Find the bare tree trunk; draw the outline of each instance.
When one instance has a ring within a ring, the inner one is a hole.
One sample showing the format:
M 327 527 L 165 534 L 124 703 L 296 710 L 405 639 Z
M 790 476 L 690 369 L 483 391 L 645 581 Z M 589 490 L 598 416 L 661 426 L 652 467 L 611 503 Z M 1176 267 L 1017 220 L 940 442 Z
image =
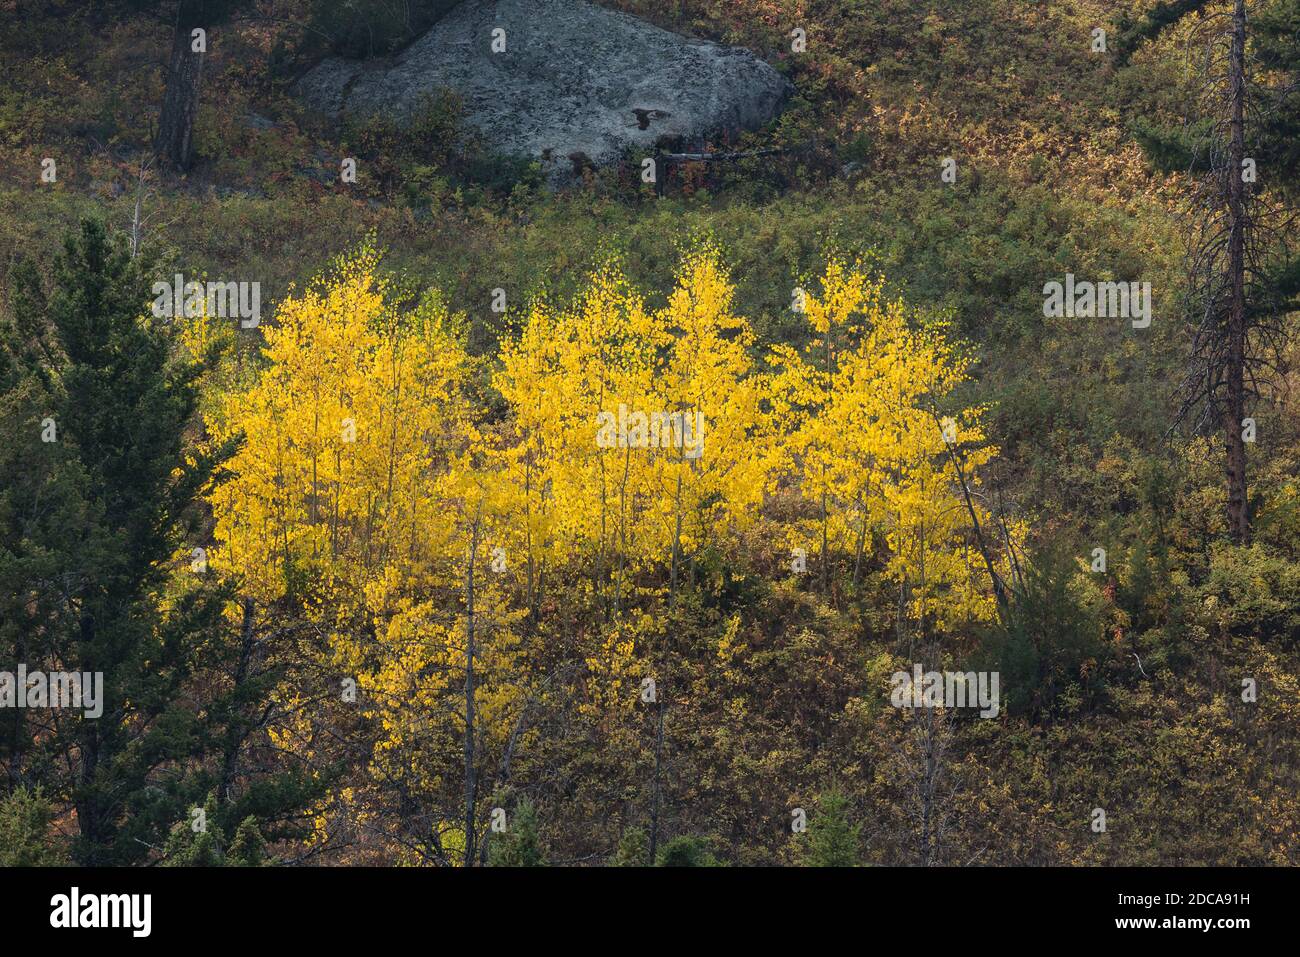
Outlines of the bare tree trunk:
M 204 55 L 203 50 L 195 50 L 195 43 L 191 35 L 195 25 L 190 17 L 181 16 L 186 5 L 182 4 L 182 10 L 178 14 L 155 145 L 155 152 L 161 164 L 176 171 L 185 172 L 192 166 L 194 157 L 193 133 L 197 115 Z
M 149 170 L 149 160 L 141 159 L 138 166 L 137 177 L 137 184 L 131 228 L 130 251 L 132 260 L 138 256 L 143 239 L 144 222 L 143 209 L 146 192 L 146 180 Z
M 1232 115 L 1229 146 L 1229 166 L 1226 171 L 1229 220 L 1228 262 L 1230 294 L 1227 319 L 1226 399 L 1223 424 L 1226 443 L 1227 502 L 1229 533 L 1235 544 L 1246 544 L 1250 536 L 1247 499 L 1245 443 L 1242 434 L 1245 411 L 1245 363 L 1247 314 L 1245 285 L 1246 199 L 1242 169 L 1245 156 L 1245 67 L 1246 13 L 1245 0 L 1236 0 L 1232 26 L 1229 78 Z
M 242 616 L 240 654 L 233 680 L 235 688 L 241 687 L 246 681 L 255 643 L 255 605 L 252 597 L 244 596 L 242 603 Z M 223 805 L 229 801 L 230 793 L 236 773 L 239 752 L 245 737 L 245 733 L 241 728 L 237 733 L 233 733 L 226 744 L 217 796 L 219 803 Z
M 822 585 L 823 596 L 829 595 L 829 570 L 828 513 L 827 492 L 823 489 L 821 497 L 822 527 L 821 559 Z
M 824 597 L 829 595 L 829 557 L 828 524 L 829 520 L 827 492 L 824 485 L 821 496 L 822 540 L 821 553 L 822 589 Z M 833 323 L 828 323 L 826 338 L 826 379 L 828 390 L 826 405 L 830 403 L 830 393 L 834 387 L 834 353 L 832 344 L 833 332 Z M 822 475 L 825 481 L 825 467 L 823 466 Z
M 475 608 L 474 573 L 481 522 L 481 504 L 480 513 L 474 518 L 466 577 L 466 642 L 465 715 L 466 721 L 464 745 L 465 801 L 465 844 L 464 867 L 473 867 L 475 843 L 475 777 L 474 773 L 475 745 L 474 659 L 475 649 Z
M 1005 584 L 995 567 L 984 536 L 960 459 L 955 452 L 954 445 L 945 440 L 944 445 L 946 454 L 955 471 L 962 493 L 965 506 L 971 521 L 977 547 L 983 561 L 993 589 L 1000 622 L 1005 626 L 1008 621 L 1008 607 L 1009 603 Z M 932 409 L 932 415 L 942 431 L 942 419 L 937 409 Z
M 933 709 L 926 709 L 924 719 L 925 728 L 922 739 L 922 780 L 920 785 L 921 797 L 921 815 L 920 866 L 929 867 L 933 863 L 934 851 L 934 843 L 932 831 L 935 806 L 937 768 L 934 726 L 935 717 Z
M 678 571 L 682 523 L 681 504 L 682 478 L 679 470 L 677 478 L 675 504 L 675 524 L 671 558 L 669 606 L 671 609 L 675 604 L 678 582 Z
M 110 841 L 112 828 L 105 807 L 103 794 L 95 787 L 97 771 L 102 757 L 111 757 L 111 745 L 100 732 L 103 722 L 82 719 L 78 724 L 78 742 L 81 754 L 81 764 L 77 787 L 73 800 L 77 813 L 77 821 L 84 849 L 78 856 L 78 863 L 84 866 L 93 866 L 101 863 L 104 847 Z M 82 668 L 92 673 L 100 667 L 98 662 L 86 654 L 95 645 L 96 625 L 93 616 L 83 613 L 80 623 L 80 646 L 83 651 Z M 104 714 L 104 722 L 116 721 L 119 716 Z
M 867 510 L 865 502 L 862 502 L 862 515 L 857 542 L 852 583 L 855 591 L 860 581 L 860 575 L 866 540 L 867 528 Z
M 664 706 L 661 699 L 657 704 L 657 726 L 651 819 L 651 826 L 648 845 L 648 866 L 654 866 L 657 850 L 660 800 L 660 788 L 662 757 L 664 717 Z

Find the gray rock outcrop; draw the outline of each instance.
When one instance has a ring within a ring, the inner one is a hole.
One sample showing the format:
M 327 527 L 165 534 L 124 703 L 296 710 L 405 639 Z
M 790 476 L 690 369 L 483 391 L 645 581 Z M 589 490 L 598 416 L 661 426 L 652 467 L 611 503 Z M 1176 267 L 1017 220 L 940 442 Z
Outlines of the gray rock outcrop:
M 437 88 L 449 88 L 464 98 L 468 122 L 482 133 L 489 147 L 500 153 L 538 158 L 552 179 L 561 179 L 587 163 L 605 165 L 631 147 L 650 152 L 661 137 L 681 137 L 690 142 L 721 132 L 756 129 L 775 117 L 791 90 L 782 74 L 748 51 L 680 36 L 628 15 L 579 0 L 466 0 L 392 60 L 362 62 L 330 57 L 299 80 L 298 91 L 309 106 L 333 116 L 381 113 L 401 119 Z

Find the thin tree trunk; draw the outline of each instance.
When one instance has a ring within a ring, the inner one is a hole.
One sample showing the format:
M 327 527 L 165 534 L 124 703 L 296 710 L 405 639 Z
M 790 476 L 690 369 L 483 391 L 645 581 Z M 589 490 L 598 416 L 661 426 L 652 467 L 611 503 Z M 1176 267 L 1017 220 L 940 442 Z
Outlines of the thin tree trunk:
M 822 524 L 822 533 L 821 556 L 822 588 L 823 596 L 829 595 L 829 557 L 828 534 L 828 513 L 827 492 L 823 490 L 821 498 Z
M 74 796 L 78 825 L 83 846 L 78 862 L 85 867 L 103 863 L 100 858 L 109 842 L 109 826 L 103 811 L 101 794 L 95 783 L 100 761 L 108 747 L 100 732 L 100 722 L 82 718 L 79 723 L 79 744 L 81 755 L 78 793 Z M 79 643 L 82 656 L 82 670 L 92 672 L 103 669 L 93 652 L 96 636 L 96 626 L 92 615 L 83 613 L 80 623 Z M 117 718 L 106 711 L 102 718 L 106 723 Z
M 661 773 L 664 719 L 664 706 L 661 700 L 657 702 L 657 726 L 651 819 L 651 826 L 648 847 L 648 866 L 654 866 L 657 852 L 660 799 L 660 777 Z
M 255 605 L 252 597 L 245 596 L 242 602 L 242 617 L 240 654 L 233 681 L 236 689 L 241 688 L 246 680 L 255 642 Z M 245 737 L 245 732 L 241 729 L 228 739 L 222 763 L 222 771 L 218 789 L 218 802 L 223 805 L 229 801 L 230 792 L 236 772 L 239 751 Z
M 464 744 L 465 802 L 465 844 L 464 867 L 473 867 L 475 840 L 475 778 L 474 774 L 475 744 L 474 660 L 475 648 L 474 573 L 481 521 L 481 504 L 480 514 L 476 516 L 472 530 L 469 558 L 466 576 L 466 653 L 465 704 L 466 723 Z
M 933 709 L 927 708 L 924 715 L 925 727 L 923 742 L 924 754 L 924 765 L 922 787 L 922 830 L 920 864 L 924 867 L 930 867 L 933 861 L 933 838 L 932 834 L 936 770 L 934 728 L 935 715 Z
M 680 472 L 681 465 L 679 461 L 679 472 L 677 477 L 675 503 L 675 524 L 671 560 L 669 608 L 674 607 L 678 584 L 678 572 L 682 523 L 681 504 L 682 478 Z
M 957 455 L 952 444 L 945 440 L 944 445 L 946 454 L 955 471 L 963 496 L 963 500 L 972 523 L 977 547 L 983 561 L 994 592 L 999 619 L 1004 626 L 1008 621 L 1008 601 L 1005 584 L 994 566 L 972 498 L 960 459 Z M 937 410 L 931 410 L 937 424 L 942 429 L 942 419 Z
M 1246 544 L 1250 536 L 1247 499 L 1245 443 L 1242 434 L 1245 405 L 1246 296 L 1245 291 L 1245 247 L 1247 223 L 1246 200 L 1242 168 L 1245 157 L 1245 69 L 1246 17 L 1245 0 L 1236 0 L 1233 18 L 1229 76 L 1232 116 L 1230 129 L 1229 168 L 1226 172 L 1230 223 L 1229 248 L 1230 297 L 1228 310 L 1226 387 L 1227 393 L 1223 425 L 1225 431 L 1229 534 L 1236 544 Z
M 859 584 L 862 561 L 864 552 L 867 529 L 867 511 L 865 503 L 863 503 L 863 510 L 857 543 L 853 577 L 852 583 L 855 590 Z

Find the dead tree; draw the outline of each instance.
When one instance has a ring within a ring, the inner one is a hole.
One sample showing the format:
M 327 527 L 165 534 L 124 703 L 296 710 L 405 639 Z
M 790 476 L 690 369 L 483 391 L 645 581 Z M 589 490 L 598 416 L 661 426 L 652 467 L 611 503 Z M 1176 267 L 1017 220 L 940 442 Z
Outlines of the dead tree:
M 1273 98 L 1268 87 L 1253 82 L 1248 0 L 1222 5 L 1202 0 L 1158 4 L 1141 25 L 1130 29 L 1122 42 L 1128 51 L 1194 13 L 1193 48 L 1201 58 L 1197 70 L 1201 80 L 1196 105 L 1181 134 L 1152 133 L 1146 138 L 1166 151 L 1173 142 L 1195 184 L 1189 210 L 1187 265 L 1191 350 L 1173 428 L 1189 421 L 1197 431 L 1220 431 L 1225 449 L 1226 517 L 1229 537 L 1240 545 L 1250 541 L 1250 523 L 1246 447 L 1247 413 L 1279 363 L 1283 344 L 1282 307 L 1270 289 L 1269 261 L 1284 236 L 1284 216 L 1254 184 L 1257 177 L 1255 147 Z

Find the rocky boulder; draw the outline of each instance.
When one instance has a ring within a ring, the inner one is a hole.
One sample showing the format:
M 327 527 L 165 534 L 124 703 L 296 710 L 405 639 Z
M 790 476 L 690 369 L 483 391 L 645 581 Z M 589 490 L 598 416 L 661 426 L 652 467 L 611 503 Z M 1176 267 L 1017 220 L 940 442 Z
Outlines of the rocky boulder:
M 311 107 L 334 116 L 382 113 L 401 119 L 438 88 L 450 88 L 463 98 L 469 121 L 499 153 L 538 158 L 551 179 L 563 179 L 587 164 L 605 165 L 630 148 L 649 152 L 663 136 L 691 142 L 720 133 L 759 128 L 777 114 L 791 89 L 787 79 L 749 51 L 680 36 L 628 15 L 579 0 L 466 0 L 398 55 L 389 60 L 360 62 L 330 57 L 299 80 L 298 92 Z

